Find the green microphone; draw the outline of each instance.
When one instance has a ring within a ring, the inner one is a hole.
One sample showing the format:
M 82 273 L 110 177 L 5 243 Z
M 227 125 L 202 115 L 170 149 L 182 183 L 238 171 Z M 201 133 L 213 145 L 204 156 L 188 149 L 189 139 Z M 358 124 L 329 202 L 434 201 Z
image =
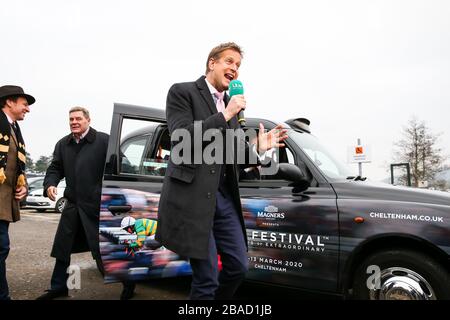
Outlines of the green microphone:
M 229 85 L 229 94 L 230 98 L 234 96 L 235 95 L 243 95 L 244 93 L 243 85 L 241 81 L 239 80 L 232 80 Z M 241 109 L 238 114 L 238 122 L 239 122 L 241 126 L 245 126 L 246 122 L 244 116 L 243 110 Z

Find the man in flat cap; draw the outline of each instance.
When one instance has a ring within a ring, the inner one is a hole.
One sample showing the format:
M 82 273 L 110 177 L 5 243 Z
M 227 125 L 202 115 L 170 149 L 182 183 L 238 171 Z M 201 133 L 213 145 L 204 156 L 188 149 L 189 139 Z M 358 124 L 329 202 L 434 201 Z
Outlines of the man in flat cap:
M 27 196 L 27 189 L 25 175 L 26 154 L 24 141 L 19 126 L 17 122 L 24 120 L 25 114 L 30 111 L 29 106 L 35 102 L 35 98 L 25 93 L 21 87 L 10 85 L 0 86 L 0 193 L 0 300 L 10 300 L 8 285 L 6 277 L 6 259 L 8 255 L 10 247 L 8 230 L 10 223 L 20 220 L 19 202 Z

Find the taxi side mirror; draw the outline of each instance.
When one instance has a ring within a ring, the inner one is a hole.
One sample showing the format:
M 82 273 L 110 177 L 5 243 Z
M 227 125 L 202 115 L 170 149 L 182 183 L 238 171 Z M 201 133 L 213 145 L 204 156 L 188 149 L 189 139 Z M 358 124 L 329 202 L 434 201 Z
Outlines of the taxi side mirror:
M 287 163 L 278 163 L 278 174 L 282 179 L 293 182 L 289 185 L 296 188 L 298 192 L 304 191 L 310 187 L 310 182 L 308 179 L 306 174 L 297 166 L 293 164 Z

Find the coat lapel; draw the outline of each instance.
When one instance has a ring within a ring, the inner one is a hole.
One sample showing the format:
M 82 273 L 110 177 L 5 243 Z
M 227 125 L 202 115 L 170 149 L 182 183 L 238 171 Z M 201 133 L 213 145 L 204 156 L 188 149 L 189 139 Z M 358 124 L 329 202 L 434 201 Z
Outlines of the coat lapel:
M 218 112 L 215 104 L 209 89 L 207 85 L 205 80 L 205 76 L 201 76 L 196 82 L 196 84 L 199 90 L 202 97 L 208 106 L 209 110 L 210 110 L 211 114 L 215 114 Z M 240 126 L 238 122 L 236 117 L 233 117 L 228 123 L 229 126 L 234 129 L 240 128 Z M 228 102 L 229 102 L 230 98 L 226 93 L 224 97 L 225 106 L 227 106 Z
M 14 143 L 15 143 L 16 147 L 18 147 L 18 141 L 13 128 L 12 127 L 11 125 L 11 129 L 10 133 L 11 132 L 10 136 L 11 136 Z
M 214 103 L 214 101 L 207 85 L 205 80 L 205 76 L 201 76 L 196 82 L 196 84 L 199 90 L 201 95 L 206 103 L 211 113 L 212 114 L 213 114 L 217 113 L 217 109 Z

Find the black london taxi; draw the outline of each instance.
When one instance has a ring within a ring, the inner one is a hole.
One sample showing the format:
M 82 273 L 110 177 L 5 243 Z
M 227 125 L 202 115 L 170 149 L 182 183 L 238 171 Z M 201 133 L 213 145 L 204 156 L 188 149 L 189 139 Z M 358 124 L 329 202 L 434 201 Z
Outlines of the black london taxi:
M 444 192 L 420 190 L 374 182 L 352 174 L 327 151 L 310 131 L 308 120 L 300 118 L 286 121 L 284 125 L 289 131 L 286 147 L 279 150 L 278 173 L 266 175 L 254 168 L 242 170 L 239 185 L 249 247 L 249 271 L 246 278 L 252 281 L 332 294 L 347 298 L 383 300 L 429 300 L 450 298 L 450 195 Z M 155 241 L 154 232 L 157 226 L 158 203 L 166 167 L 170 156 L 170 141 L 164 110 L 115 103 L 104 177 L 100 215 L 100 248 L 105 269 L 105 282 L 189 275 L 191 271 L 188 260 L 165 248 Z M 261 121 L 267 130 L 276 126 L 274 122 L 262 119 L 247 119 L 247 128 L 257 129 Z M 133 232 L 126 227 L 130 224 L 140 225 Z

